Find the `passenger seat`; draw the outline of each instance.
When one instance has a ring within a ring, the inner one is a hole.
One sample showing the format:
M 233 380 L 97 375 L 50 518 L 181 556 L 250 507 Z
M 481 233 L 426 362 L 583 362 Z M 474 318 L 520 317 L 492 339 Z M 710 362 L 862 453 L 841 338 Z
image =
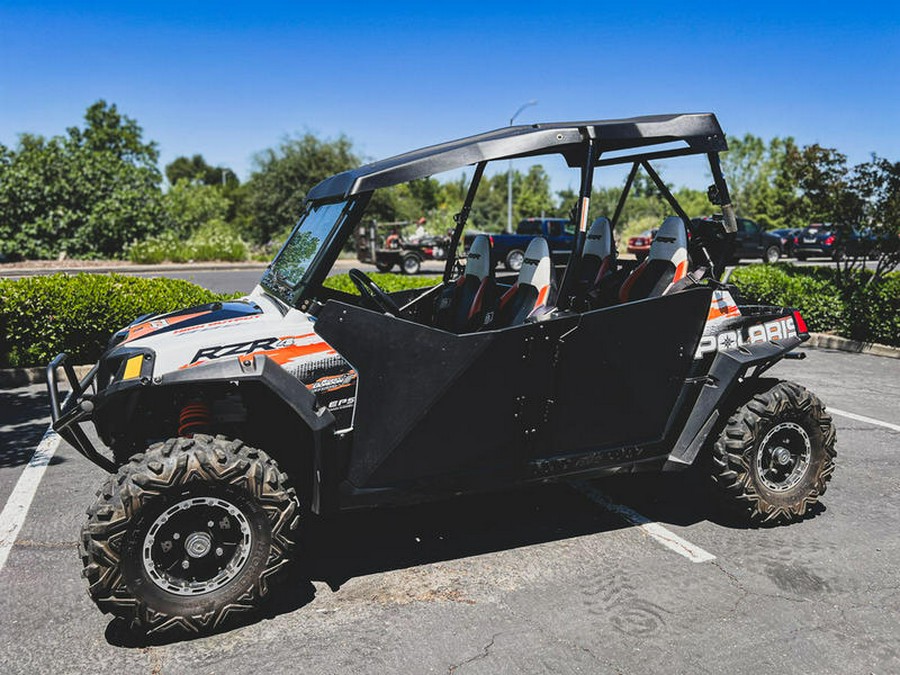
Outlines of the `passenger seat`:
M 556 287 L 552 262 L 548 242 L 542 237 L 535 237 L 529 244 L 516 282 L 501 298 L 496 322 L 491 327 L 496 328 L 520 325 L 530 318 L 536 318 L 550 312 L 556 299 Z
M 675 284 L 686 277 L 688 272 L 687 235 L 686 226 L 680 217 L 671 216 L 666 218 L 656 234 L 650 247 L 648 256 L 625 280 L 619 292 L 620 301 L 625 302 L 662 296 L 670 292 Z

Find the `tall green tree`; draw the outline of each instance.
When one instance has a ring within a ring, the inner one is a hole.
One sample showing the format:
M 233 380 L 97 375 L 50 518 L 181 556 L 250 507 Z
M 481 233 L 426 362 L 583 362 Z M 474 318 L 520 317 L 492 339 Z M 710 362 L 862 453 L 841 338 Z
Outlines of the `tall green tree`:
M 763 139 L 747 133 L 743 138 L 728 137 L 729 150 L 721 155 L 722 168 L 725 175 L 732 201 L 738 215 L 757 220 L 766 227 L 784 227 L 792 225 L 792 216 L 787 206 L 791 201 L 795 191 L 789 180 L 785 180 L 784 174 L 788 153 L 797 149 L 792 138 L 773 138 L 767 144 Z
M 72 256 L 118 257 L 129 242 L 160 231 L 166 224 L 160 187 L 161 175 L 156 166 L 158 155 L 155 143 L 144 141 L 142 128 L 132 119 L 119 113 L 117 107 L 100 100 L 86 110 L 84 127 L 70 127 L 65 134 L 47 139 L 38 135 L 22 134 L 15 150 L 2 149 L 0 165 L 0 253 L 10 257 L 43 258 L 65 254 Z
M 301 137 L 286 139 L 278 147 L 267 149 L 257 154 L 254 159 L 255 168 L 248 181 L 245 206 L 251 219 L 247 226 L 247 234 L 257 243 L 266 243 L 295 224 L 308 191 L 318 183 L 333 174 L 359 166 L 360 160 L 352 149 L 351 141 L 343 135 L 335 140 L 322 140 L 308 133 Z

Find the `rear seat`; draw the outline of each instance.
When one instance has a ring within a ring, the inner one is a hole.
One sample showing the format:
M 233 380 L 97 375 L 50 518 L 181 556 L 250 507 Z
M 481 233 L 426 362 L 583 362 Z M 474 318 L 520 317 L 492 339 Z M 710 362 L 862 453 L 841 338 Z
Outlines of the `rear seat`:
M 625 280 L 619 292 L 619 301 L 624 302 L 661 296 L 671 292 L 676 284 L 687 276 L 688 269 L 687 236 L 686 226 L 680 217 L 671 216 L 666 218 L 653 239 L 648 256 Z

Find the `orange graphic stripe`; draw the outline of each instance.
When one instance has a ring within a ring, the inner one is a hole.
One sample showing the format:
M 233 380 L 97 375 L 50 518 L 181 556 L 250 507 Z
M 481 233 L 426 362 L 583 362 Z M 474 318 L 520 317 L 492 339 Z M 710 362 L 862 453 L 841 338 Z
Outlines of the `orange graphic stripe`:
M 166 327 L 180 323 L 189 319 L 197 317 L 209 313 L 208 309 L 207 311 L 194 313 L 163 319 L 152 319 L 134 326 L 130 328 L 125 340 L 122 342 L 127 342 L 138 338 Z

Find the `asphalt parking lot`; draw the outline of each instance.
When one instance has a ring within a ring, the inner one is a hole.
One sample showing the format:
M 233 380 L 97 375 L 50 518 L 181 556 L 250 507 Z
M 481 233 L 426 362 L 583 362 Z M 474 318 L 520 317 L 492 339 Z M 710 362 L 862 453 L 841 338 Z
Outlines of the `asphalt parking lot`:
M 772 375 L 793 379 L 815 391 L 833 411 L 838 434 L 838 467 L 817 514 L 789 527 L 747 529 L 723 520 L 704 498 L 698 476 L 676 475 L 609 479 L 578 485 L 554 485 L 410 508 L 351 514 L 307 526 L 301 547 L 309 580 L 298 570 L 261 620 L 209 637 L 159 644 L 142 643 L 94 608 L 87 595 L 75 544 L 83 514 L 104 474 L 62 442 L 37 483 L 26 516 L 19 507 L 26 468 L 47 427 L 47 400 L 41 386 L 0 391 L 0 521 L 22 524 L 12 545 L 0 550 L 0 662 L 4 673 L 65 672 L 188 672 L 461 673 L 730 672 L 889 673 L 900 669 L 900 360 L 806 348 L 807 360 L 779 363 Z

